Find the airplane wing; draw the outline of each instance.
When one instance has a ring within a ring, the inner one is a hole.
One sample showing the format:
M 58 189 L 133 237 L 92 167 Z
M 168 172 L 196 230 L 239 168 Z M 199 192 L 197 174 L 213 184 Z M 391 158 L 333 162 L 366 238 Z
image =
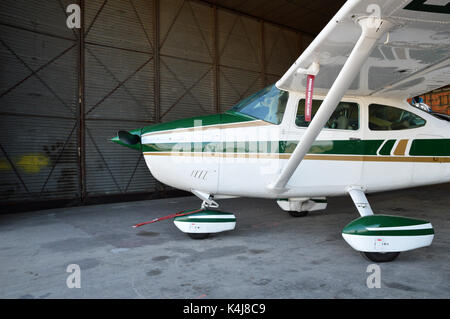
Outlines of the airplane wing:
M 348 1 L 344 6 L 277 83 L 277 87 L 281 89 L 305 92 L 306 78 L 297 72 L 298 67 L 306 69 L 313 62 L 319 63 L 320 71 L 316 77 L 314 87 L 314 93 L 326 94 L 336 78 L 359 37 L 361 28 L 353 21 L 359 17 L 374 14 L 393 23 L 393 27 L 380 39 L 348 89 L 346 94 L 357 95 L 367 95 L 406 98 L 422 94 L 450 83 L 450 2 L 445 0 L 363 0 L 361 1 Z
M 344 94 L 382 96 L 393 98 L 404 98 L 418 95 L 448 84 L 450 77 L 450 2 L 446 0 L 349 0 L 344 5 L 296 61 L 275 85 L 281 89 L 303 93 L 311 89 L 309 80 L 307 88 L 306 80 L 315 75 L 314 93 L 327 94 L 319 109 L 303 135 L 292 155 L 275 181 L 267 186 L 272 192 L 283 193 L 286 185 L 340 101 Z

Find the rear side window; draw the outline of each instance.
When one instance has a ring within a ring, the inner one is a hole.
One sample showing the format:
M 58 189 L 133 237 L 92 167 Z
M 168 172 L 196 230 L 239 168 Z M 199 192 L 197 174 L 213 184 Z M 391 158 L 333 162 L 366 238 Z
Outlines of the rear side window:
M 369 107 L 369 129 L 379 131 L 396 130 L 400 130 L 416 128 L 424 126 L 426 122 L 423 118 L 415 114 L 402 109 L 384 105 L 376 104 L 370 104 Z

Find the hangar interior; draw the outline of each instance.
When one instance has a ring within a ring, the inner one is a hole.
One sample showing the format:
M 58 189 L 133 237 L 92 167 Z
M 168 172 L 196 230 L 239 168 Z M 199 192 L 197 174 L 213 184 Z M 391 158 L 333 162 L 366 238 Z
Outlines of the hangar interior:
M 286 0 L 272 1 L 108 0 L 77 1 L 82 11 L 80 28 L 69 29 L 65 23 L 70 13 L 65 10 L 73 0 L 29 1 L 1 1 L 0 24 L 1 85 L 0 166 L 0 202 L 4 211 L 56 205 L 76 205 L 107 196 L 120 200 L 169 196 L 176 191 L 157 182 L 150 174 L 141 155 L 117 146 L 108 140 L 120 129 L 129 129 L 201 114 L 217 113 L 228 109 L 244 97 L 276 81 L 286 70 L 345 1 L 298 1 Z

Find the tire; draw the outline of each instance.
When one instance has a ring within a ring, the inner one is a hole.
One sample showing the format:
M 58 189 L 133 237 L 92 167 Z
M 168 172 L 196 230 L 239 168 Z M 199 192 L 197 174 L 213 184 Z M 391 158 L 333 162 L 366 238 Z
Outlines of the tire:
M 308 215 L 308 211 L 300 211 L 302 212 L 294 211 L 288 211 L 289 215 L 293 217 L 304 217 Z
M 208 238 L 210 234 L 208 233 L 187 233 L 190 238 L 198 240 L 204 239 Z
M 362 252 L 363 255 L 371 261 L 380 263 L 383 262 L 390 262 L 396 259 L 400 253 L 401 252 L 389 252 L 385 253 L 369 252 Z

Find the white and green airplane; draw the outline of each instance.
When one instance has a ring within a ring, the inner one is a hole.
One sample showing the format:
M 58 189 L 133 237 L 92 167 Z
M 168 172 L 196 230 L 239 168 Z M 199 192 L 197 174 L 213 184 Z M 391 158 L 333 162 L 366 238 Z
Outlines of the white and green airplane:
M 345 4 L 276 84 L 270 86 L 241 101 L 226 112 L 163 123 L 129 131 L 120 131 L 112 141 L 143 152 L 147 166 L 156 179 L 175 188 L 191 192 L 203 201 L 202 208 L 173 215 L 176 226 L 194 238 L 205 238 L 208 234 L 234 229 L 236 220 L 232 213 L 220 212 L 216 200 L 235 197 L 273 198 L 280 207 L 294 216 L 305 216 L 307 212 L 326 208 L 326 197 L 349 194 L 361 216 L 346 226 L 341 234 L 349 245 L 375 262 L 392 261 L 401 252 L 431 245 L 435 231 L 429 222 L 400 216 L 374 215 L 365 194 L 450 181 L 450 126 L 448 116 L 432 113 L 427 108 L 407 104 L 408 98 L 448 84 L 450 77 L 450 3 L 446 0 L 349 0 Z

